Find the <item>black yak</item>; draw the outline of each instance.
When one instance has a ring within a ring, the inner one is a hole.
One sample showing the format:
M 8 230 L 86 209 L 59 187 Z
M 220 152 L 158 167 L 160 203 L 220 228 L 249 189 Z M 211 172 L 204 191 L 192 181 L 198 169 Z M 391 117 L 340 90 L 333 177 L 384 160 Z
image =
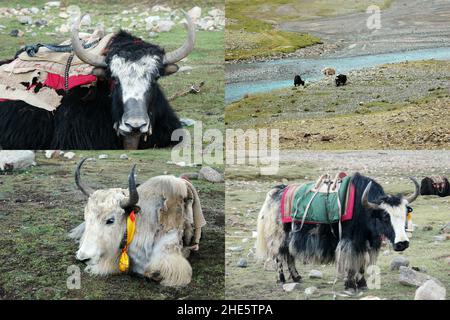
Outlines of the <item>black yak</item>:
M 433 176 L 431 177 L 426 177 L 422 179 L 421 183 L 420 194 L 423 195 L 437 195 L 441 197 L 450 196 L 450 184 L 449 180 L 445 177 L 441 176 Z
M 301 75 L 295 75 L 294 80 L 294 86 L 296 87 L 301 85 L 304 86 L 305 84 L 305 83 L 300 76 Z
M 64 94 L 59 107 L 53 112 L 38 108 L 21 101 L 0 101 L 0 149 L 130 149 L 160 147 L 165 147 L 174 143 L 171 139 L 172 132 L 181 127 L 181 123 L 157 82 L 160 77 L 169 75 L 177 71 L 178 67 L 175 63 L 186 57 L 193 49 L 195 38 L 195 26 L 187 14 L 188 36 L 183 46 L 167 54 L 164 49 L 157 45 L 149 43 L 124 31 L 120 31 L 113 36 L 102 55 L 95 55 L 84 49 L 79 37 L 80 17 L 73 27 L 71 41 L 73 51 L 83 62 L 96 67 L 97 83 L 95 89 L 90 88 L 76 87 Z
M 281 206 L 283 193 L 288 186 L 282 185 L 274 188 L 268 192 L 266 199 L 259 213 L 257 225 L 257 233 L 256 254 L 257 258 L 263 261 L 276 261 L 278 265 L 279 281 L 285 282 L 283 264 L 287 264 L 291 278 L 297 282 L 302 279 L 296 269 L 295 258 L 302 258 L 304 262 L 315 262 L 321 264 L 336 262 L 338 269 L 338 274 L 346 276 L 345 286 L 347 290 L 363 289 L 367 286 L 364 277 L 366 267 L 375 264 L 384 237 L 392 243 L 395 251 L 402 251 L 409 247 L 409 240 L 405 230 L 407 219 L 407 214 L 413 210 L 408 206 L 419 196 L 419 183 L 412 177 L 415 187 L 415 193 L 409 197 L 395 196 L 386 194 L 381 186 L 374 180 L 356 173 L 349 180 L 353 190 L 354 199 L 351 219 L 342 222 L 302 224 L 301 228 L 298 221 L 283 223 L 281 217 Z
M 335 79 L 335 83 L 337 87 L 342 85 L 342 86 L 346 85 L 347 80 L 347 76 L 342 74 L 339 74 Z

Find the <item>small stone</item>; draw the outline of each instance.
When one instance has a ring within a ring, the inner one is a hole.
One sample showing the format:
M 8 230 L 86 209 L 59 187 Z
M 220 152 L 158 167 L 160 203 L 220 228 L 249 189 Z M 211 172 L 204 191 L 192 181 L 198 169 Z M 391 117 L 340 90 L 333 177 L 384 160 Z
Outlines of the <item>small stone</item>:
M 313 287 L 309 287 L 304 290 L 305 295 L 310 296 L 317 292 L 318 288 L 317 290 L 317 287 L 311 286 Z
M 244 249 L 240 246 L 232 246 L 234 247 L 229 247 L 229 250 L 233 252 L 240 252 Z
M 319 279 L 323 278 L 323 273 L 321 271 L 317 270 L 311 270 L 309 273 L 309 278 L 314 279 Z
M 46 3 L 45 2 L 45 6 L 50 7 L 57 7 L 59 8 L 61 4 L 61 2 L 59 1 L 51 1 Z
M 24 169 L 30 166 L 35 164 L 35 155 L 33 151 L 8 151 L 4 150 L 0 152 L 0 171 L 11 170 Z
M 430 225 L 426 225 L 421 229 L 424 231 L 429 231 L 433 230 L 433 227 Z
M 61 18 L 65 19 L 69 18 L 69 14 L 65 12 L 60 12 L 58 16 Z
M 242 243 L 248 243 L 249 241 L 249 239 L 247 238 L 243 238 L 242 241 Z
M 172 29 L 175 24 L 175 23 L 169 20 L 161 20 L 163 21 L 159 21 L 157 27 L 157 31 L 162 32 L 168 32 Z
M 34 23 L 37 27 L 46 26 L 48 23 L 48 21 L 44 19 L 39 19 L 34 22 Z
M 64 154 L 64 157 L 70 160 L 74 158 L 75 157 L 75 153 L 73 152 L 68 152 Z
M 125 160 L 129 159 L 128 155 L 126 154 L 121 154 L 119 158 L 123 160 Z
M 390 265 L 390 271 L 399 270 L 400 266 L 403 266 L 408 267 L 410 263 L 409 260 L 402 256 L 397 256 L 393 258 Z
M 436 281 L 436 279 L 435 279 L 430 276 L 423 273 L 419 272 L 416 271 L 411 268 L 403 266 L 400 266 L 400 269 L 399 282 L 404 285 L 411 286 L 416 286 L 418 287 L 425 283 L 426 281 L 431 279 L 432 280 Z
M 441 242 L 445 241 L 446 239 L 447 241 L 447 236 L 445 235 L 438 235 L 433 237 L 434 241 Z
M 445 300 L 446 298 L 446 291 L 445 287 L 444 287 L 438 283 L 432 280 L 428 280 L 418 288 L 415 293 L 415 300 Z
M 108 159 L 109 156 L 105 154 L 102 154 L 97 157 L 100 159 Z
M 33 8 L 30 8 L 30 12 L 33 14 L 38 14 L 40 12 L 39 8 L 35 7 L 31 7 Z
M 179 73 L 184 72 L 189 72 L 193 70 L 193 67 L 189 66 L 181 66 L 178 70 L 177 72 Z
M 17 19 L 21 24 L 26 25 L 26 24 L 31 25 L 33 22 L 32 18 L 29 16 L 18 16 Z
M 248 264 L 247 260 L 243 258 L 242 258 L 237 262 L 236 266 L 242 268 L 246 268 Z
M 202 9 L 200 7 L 196 6 L 195 6 L 186 13 L 191 17 L 191 19 L 195 21 L 201 17 Z
M 199 172 L 199 179 L 201 180 L 205 180 L 214 183 L 220 183 L 224 181 L 224 180 L 221 174 L 212 168 L 208 166 L 205 166 L 201 168 Z
M 287 283 L 283 284 L 283 290 L 287 292 L 291 292 L 299 286 L 299 284 L 297 283 Z
M 376 296 L 367 296 L 365 297 L 364 297 L 358 300 L 380 300 L 382 299 Z

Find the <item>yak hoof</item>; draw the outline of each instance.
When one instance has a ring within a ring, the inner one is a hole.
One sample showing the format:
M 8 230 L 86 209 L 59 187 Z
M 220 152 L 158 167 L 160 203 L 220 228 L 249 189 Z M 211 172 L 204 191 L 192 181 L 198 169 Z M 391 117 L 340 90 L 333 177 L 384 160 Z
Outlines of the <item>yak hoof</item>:
M 302 278 L 299 274 L 298 276 L 292 277 L 293 282 L 297 282 L 297 283 L 301 282 Z
M 280 274 L 279 276 L 279 280 L 278 278 L 277 283 L 282 283 L 283 285 L 286 281 L 284 274 Z
M 366 281 L 363 277 L 362 279 L 357 282 L 357 288 L 360 290 L 366 290 L 368 289 Z

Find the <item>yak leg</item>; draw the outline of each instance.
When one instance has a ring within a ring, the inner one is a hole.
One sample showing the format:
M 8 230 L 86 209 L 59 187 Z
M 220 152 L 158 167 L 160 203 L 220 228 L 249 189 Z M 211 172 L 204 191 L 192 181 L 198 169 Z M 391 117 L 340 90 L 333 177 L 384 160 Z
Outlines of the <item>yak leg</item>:
M 283 268 L 283 264 L 282 260 L 283 260 L 281 256 L 278 256 L 276 259 L 278 272 L 279 276 L 279 283 L 280 281 L 283 285 L 286 282 Z
M 290 253 L 289 255 L 288 253 L 287 258 L 288 269 L 291 277 L 294 282 L 300 282 L 302 277 L 299 274 L 296 268 L 295 263 L 295 259 Z
M 347 290 L 351 289 L 356 290 L 357 288 L 356 275 L 356 271 L 354 270 L 349 270 L 347 276 L 347 278 L 345 282 L 345 290 Z
M 367 284 L 365 278 L 365 271 L 364 267 L 360 267 L 362 268 L 359 271 L 359 275 L 358 273 L 359 279 L 357 281 L 357 288 L 361 290 L 366 290 L 368 289 Z

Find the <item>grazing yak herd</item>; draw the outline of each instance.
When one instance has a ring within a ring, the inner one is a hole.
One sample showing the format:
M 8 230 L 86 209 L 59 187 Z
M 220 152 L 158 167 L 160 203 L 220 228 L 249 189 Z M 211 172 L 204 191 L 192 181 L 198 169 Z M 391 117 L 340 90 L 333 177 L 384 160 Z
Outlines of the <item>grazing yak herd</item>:
M 62 90 L 56 92 L 63 98 L 56 110 L 50 111 L 31 105 L 21 100 L 0 99 L 0 149 L 33 149 L 37 150 L 54 149 L 129 149 L 165 147 L 175 143 L 171 141 L 172 132 L 181 127 L 181 123 L 158 84 L 158 78 L 178 72 L 176 63 L 190 54 L 194 47 L 195 37 L 195 25 L 186 13 L 188 35 L 183 45 L 178 49 L 168 52 L 159 46 L 145 41 L 124 31 L 114 33 L 100 55 L 86 49 L 86 43 L 82 43 L 79 36 L 79 28 L 81 17 L 75 23 L 72 31 L 71 44 L 68 49 L 78 58 L 87 65 L 94 67 L 92 75 L 96 76 L 96 87 L 77 86 L 66 91 Z M 40 90 L 42 85 L 29 83 L 29 89 Z M 14 62 L 14 59 L 1 63 Z M 54 51 L 62 50 L 61 46 Z M 71 65 L 68 61 L 66 67 Z
M 346 85 L 347 81 L 347 75 L 342 74 L 338 74 L 335 78 L 334 80 L 337 87 Z M 302 79 L 300 75 L 295 75 L 294 80 L 294 86 L 296 87 L 302 85 L 300 86 L 305 86 L 305 81 Z M 336 74 L 336 70 L 333 68 L 327 67 L 322 70 L 322 74 L 323 74 L 328 77 L 328 76 L 332 76 Z

